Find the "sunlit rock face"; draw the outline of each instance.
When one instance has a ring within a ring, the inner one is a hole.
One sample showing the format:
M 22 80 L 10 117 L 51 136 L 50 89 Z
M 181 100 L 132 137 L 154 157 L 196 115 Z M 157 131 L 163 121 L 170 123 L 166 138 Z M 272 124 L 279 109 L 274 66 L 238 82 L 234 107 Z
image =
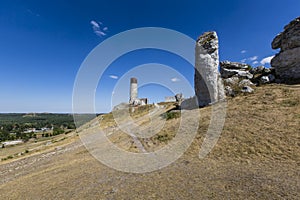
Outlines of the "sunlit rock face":
M 200 36 L 197 40 L 195 50 L 195 78 L 194 76 L 195 93 L 198 100 L 198 103 L 200 107 L 206 106 L 212 103 L 215 103 L 225 98 L 224 90 L 221 77 L 218 69 L 219 61 L 219 51 L 218 38 L 216 32 L 206 32 Z
M 280 48 L 280 52 L 271 60 L 271 64 L 275 69 L 276 75 L 282 82 L 287 83 L 300 83 L 300 16 L 292 21 L 284 27 L 284 31 L 277 35 L 274 39 L 272 43 L 272 49 L 276 49 Z

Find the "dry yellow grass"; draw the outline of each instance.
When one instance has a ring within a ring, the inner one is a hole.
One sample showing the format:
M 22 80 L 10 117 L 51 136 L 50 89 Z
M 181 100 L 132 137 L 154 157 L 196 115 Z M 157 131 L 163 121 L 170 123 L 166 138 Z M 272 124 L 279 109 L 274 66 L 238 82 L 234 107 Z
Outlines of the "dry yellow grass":
M 139 174 L 124 173 L 107 167 L 99 162 L 90 155 L 76 136 L 72 137 L 74 141 L 63 146 L 64 140 L 55 150 L 40 153 L 15 161 L 11 160 L 7 163 L 0 164 L 0 199 L 300 199 L 300 174 L 299 170 L 300 162 L 300 140 L 299 136 L 300 120 L 300 86 L 268 85 L 256 89 L 254 94 L 228 99 L 228 105 L 226 121 L 221 137 L 211 153 L 205 159 L 199 159 L 198 154 L 210 121 L 210 107 L 199 109 L 201 115 L 200 124 L 196 138 L 190 147 L 180 159 L 165 168 L 151 173 Z M 124 135 L 117 132 L 109 137 L 114 142 L 124 148 L 135 148 L 122 141 L 130 141 L 130 136 L 126 139 Z M 178 119 L 171 119 L 166 122 L 163 133 L 171 138 L 178 125 Z M 157 143 L 148 147 L 146 143 L 143 143 L 149 151 L 164 145 L 169 140 L 161 141 L 155 135 L 151 141 Z M 113 128 L 113 124 L 102 128 Z

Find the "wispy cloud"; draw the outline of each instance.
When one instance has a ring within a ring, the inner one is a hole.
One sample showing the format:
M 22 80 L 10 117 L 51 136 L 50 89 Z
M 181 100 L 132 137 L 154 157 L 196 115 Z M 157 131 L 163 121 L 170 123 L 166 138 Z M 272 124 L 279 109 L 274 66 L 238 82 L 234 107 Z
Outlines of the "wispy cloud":
M 91 21 L 90 22 L 91 26 L 92 24 L 92 28 L 94 32 L 97 36 L 102 37 L 106 35 L 106 31 L 109 29 L 107 27 L 101 28 L 102 24 L 103 26 L 102 22 L 97 22 L 93 20 Z
M 176 82 L 180 81 L 180 79 L 176 77 L 175 77 L 171 79 L 172 82 Z
M 275 55 L 267 57 L 266 57 L 261 60 L 260 62 L 262 65 L 269 64 L 270 64 L 271 61 L 274 56 Z
M 90 23 L 93 27 L 94 28 L 100 28 L 100 26 L 96 21 L 92 20 Z
M 247 52 L 246 50 L 242 50 L 241 53 L 243 54 Z
M 255 65 L 259 63 L 257 60 L 252 63 L 254 65 Z
M 110 75 L 109 77 L 113 79 L 118 79 L 118 76 L 114 75 Z
M 246 59 L 242 59 L 241 62 L 244 63 L 248 60 Z
M 252 62 L 256 61 L 258 58 L 258 56 L 253 56 L 251 57 L 242 59 L 241 61 L 242 63 L 246 63 L 247 61 Z
M 254 61 L 258 59 L 258 56 L 255 56 L 248 58 L 250 61 Z

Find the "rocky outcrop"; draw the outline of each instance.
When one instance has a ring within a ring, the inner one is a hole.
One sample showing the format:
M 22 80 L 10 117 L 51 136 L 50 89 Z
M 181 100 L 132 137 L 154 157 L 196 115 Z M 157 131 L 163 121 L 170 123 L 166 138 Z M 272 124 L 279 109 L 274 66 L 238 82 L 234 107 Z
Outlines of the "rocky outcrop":
M 218 102 L 219 100 L 223 100 L 225 97 L 224 90 L 221 78 L 218 69 L 219 61 L 219 57 L 218 48 L 219 50 L 218 42 L 218 38 L 216 32 L 206 32 L 198 38 L 196 43 L 195 54 L 195 78 L 194 76 L 195 93 L 198 101 L 198 105 L 201 107 L 206 106 L 212 103 Z
M 183 97 L 182 93 L 179 93 L 175 95 L 175 99 L 177 103 L 182 104 L 180 103 L 184 100 Z
M 249 65 L 242 63 L 226 61 L 222 61 L 224 62 L 220 62 L 220 69 L 221 77 L 224 78 L 229 78 L 235 75 L 238 77 L 242 78 L 246 78 L 250 79 L 254 76 L 249 72 L 250 67 Z
M 226 96 L 235 96 L 241 93 L 251 93 L 255 90 L 252 87 L 264 84 L 275 82 L 275 78 L 274 74 L 275 72 L 273 68 L 266 68 L 263 66 L 256 67 L 254 68 L 248 64 L 228 61 L 220 62 L 220 68 L 221 76 L 223 80 L 225 87 L 225 92 Z
M 282 82 L 287 83 L 300 83 L 300 16 L 284 27 L 284 31 L 277 35 L 274 39 L 272 43 L 272 48 L 275 49 L 281 48 L 280 52 L 271 60 L 271 64 L 275 69 L 276 75 Z

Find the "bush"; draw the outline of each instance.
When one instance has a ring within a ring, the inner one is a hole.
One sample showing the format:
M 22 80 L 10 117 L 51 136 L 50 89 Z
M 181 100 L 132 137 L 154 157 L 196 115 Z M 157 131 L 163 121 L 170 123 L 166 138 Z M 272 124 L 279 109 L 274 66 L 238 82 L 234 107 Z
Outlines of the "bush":
M 165 118 L 167 120 L 179 118 L 181 115 L 182 114 L 178 111 L 179 112 L 168 112 L 163 114 L 163 118 Z
M 64 130 L 60 128 L 54 128 L 53 131 L 53 136 L 58 135 L 64 133 Z

